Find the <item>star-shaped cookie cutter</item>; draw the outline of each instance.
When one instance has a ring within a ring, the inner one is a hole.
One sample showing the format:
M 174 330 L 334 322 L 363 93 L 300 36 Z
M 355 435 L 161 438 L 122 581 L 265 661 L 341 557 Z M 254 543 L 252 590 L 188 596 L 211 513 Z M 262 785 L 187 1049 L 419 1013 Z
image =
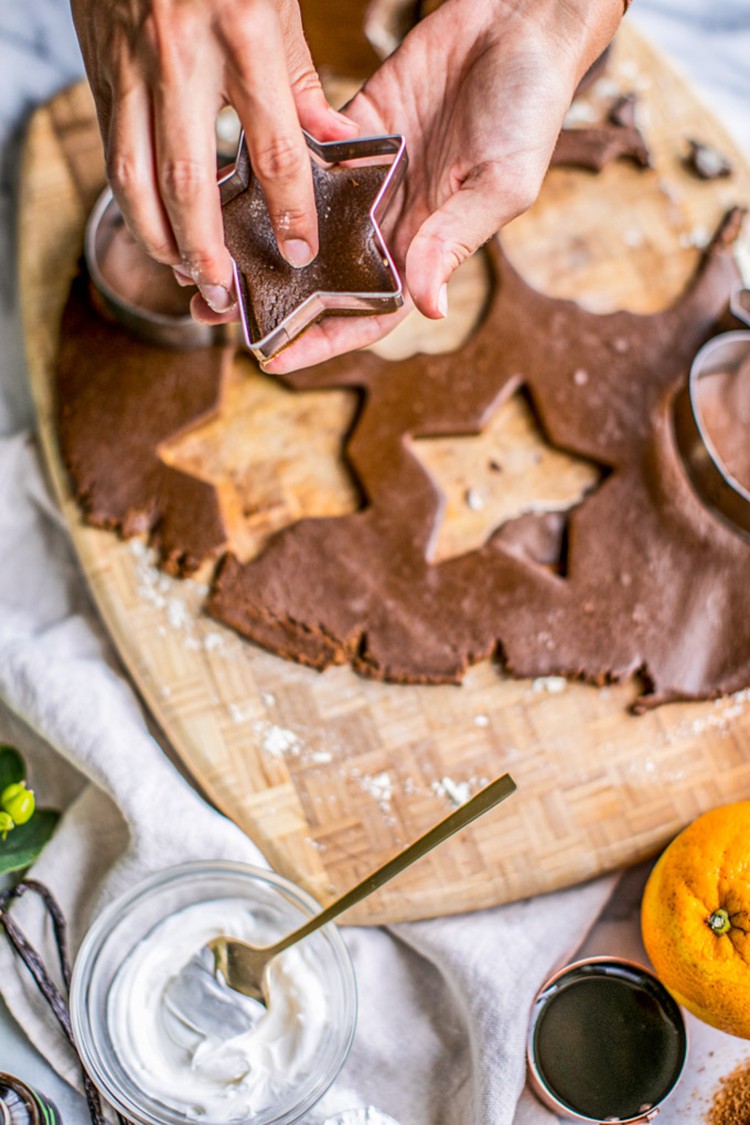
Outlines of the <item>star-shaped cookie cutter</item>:
M 379 291 L 348 291 L 319 289 L 310 294 L 271 330 L 261 337 L 254 336 L 250 311 L 253 297 L 235 260 L 234 271 L 242 325 L 247 347 L 259 359 L 268 360 L 297 338 L 303 331 L 322 316 L 329 313 L 370 315 L 396 311 L 403 303 L 403 285 L 379 225 L 404 176 L 408 162 L 405 138 L 398 134 L 364 137 L 341 142 L 319 142 L 303 131 L 312 158 L 325 168 L 343 165 L 349 168 L 375 164 L 387 164 L 389 169 L 368 213 L 373 243 L 392 286 Z M 240 139 L 236 161 L 233 170 L 218 183 L 222 209 L 250 187 L 254 175 L 244 135 Z M 388 161 L 376 159 L 387 156 Z M 319 214 L 319 222 L 325 218 Z
M 703 422 L 700 400 L 699 380 L 716 373 L 733 373 L 750 360 L 750 330 L 735 330 L 713 337 L 696 353 L 691 366 L 687 386 L 677 394 L 674 404 L 675 438 L 690 481 L 704 503 L 743 537 L 750 540 L 750 492 L 727 468 Z M 750 290 L 740 290 L 730 299 L 730 313 L 750 329 Z

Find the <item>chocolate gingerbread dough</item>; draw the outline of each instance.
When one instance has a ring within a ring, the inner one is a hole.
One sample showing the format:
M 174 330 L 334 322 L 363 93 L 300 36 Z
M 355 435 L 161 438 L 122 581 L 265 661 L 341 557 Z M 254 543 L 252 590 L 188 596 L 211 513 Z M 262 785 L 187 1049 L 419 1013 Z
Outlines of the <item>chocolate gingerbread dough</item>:
M 180 575 L 194 571 L 204 559 L 214 557 L 226 546 L 226 535 L 214 487 L 165 464 L 159 457 L 160 443 L 211 417 L 218 411 L 224 374 L 233 352 L 218 347 L 176 352 L 136 340 L 124 330 L 94 312 L 88 294 L 86 279 L 81 275 L 74 281 L 63 318 L 57 373 L 58 432 L 62 457 L 74 483 L 76 497 L 89 524 L 118 531 L 125 537 L 147 532 L 167 571 Z
M 478 660 L 491 656 L 515 676 L 564 675 L 598 683 L 641 675 L 644 705 L 735 690 L 750 683 L 750 594 L 746 580 L 750 545 L 706 510 L 689 483 L 674 444 L 671 408 L 696 350 L 724 322 L 729 295 L 739 282 L 731 251 L 742 217 L 735 209 L 723 221 L 692 283 L 671 309 L 648 317 L 620 311 L 603 317 L 533 290 L 515 271 L 496 242 L 488 249 L 495 287 L 484 320 L 460 353 L 387 361 L 370 354 L 353 354 L 284 378 L 293 389 L 356 388 L 364 405 L 345 452 L 367 500 L 361 511 L 332 519 L 304 519 L 274 535 L 260 556 L 245 565 L 228 552 L 217 570 L 207 609 L 215 617 L 277 654 L 319 667 L 349 661 L 362 674 L 398 682 L 456 682 Z M 88 519 L 129 534 L 148 530 L 169 569 L 183 574 L 222 549 L 225 536 L 213 488 L 161 463 L 158 445 L 217 412 L 226 355 L 219 348 L 180 354 L 139 343 L 91 312 L 81 281 L 74 286 L 63 324 L 58 386 L 61 448 Z M 403 438 L 478 433 L 504 401 L 522 386 L 527 391 L 548 442 L 600 465 L 605 480 L 567 516 L 526 514 L 501 526 L 482 548 L 434 565 L 426 557 L 440 511 L 441 494 Z
M 601 316 L 535 291 L 515 271 L 496 242 L 490 250 L 495 289 L 485 320 L 459 355 L 419 356 L 391 364 L 371 355 L 353 355 L 284 378 L 297 390 L 352 387 L 364 392 L 363 411 L 346 451 L 367 500 L 366 508 L 350 516 L 300 521 L 276 534 L 259 557 L 243 565 L 230 552 L 220 565 L 207 608 L 212 615 L 276 653 L 319 667 L 349 661 L 362 674 L 399 682 L 458 682 L 471 663 L 491 656 L 515 676 L 563 675 L 599 683 L 641 676 L 647 704 L 736 690 L 750 683 L 750 545 L 711 515 L 691 488 L 674 444 L 671 403 L 699 346 L 717 330 L 739 277 L 730 251 L 742 218 L 735 209 L 723 221 L 691 285 L 670 310 L 647 316 L 624 312 Z M 432 566 L 426 559 L 441 504 L 440 492 L 403 438 L 478 433 L 494 411 L 521 386 L 527 389 L 548 442 L 601 465 L 606 479 L 563 521 L 527 515 L 504 524 L 482 548 Z
M 726 322 L 728 298 L 739 282 L 731 251 L 742 217 L 735 209 L 723 221 L 692 283 L 671 309 L 647 317 L 625 312 L 601 316 L 532 289 L 512 267 L 497 240 L 487 248 L 494 286 L 484 320 L 460 352 L 391 362 L 360 352 L 284 378 L 294 389 L 354 388 L 363 403 L 345 452 L 365 498 L 361 511 L 335 518 L 303 519 L 277 533 L 256 560 L 243 564 L 229 551 L 218 565 L 207 607 L 212 615 L 273 652 L 320 668 L 348 661 L 362 674 L 398 682 L 458 682 L 472 663 L 490 656 L 515 676 L 564 675 L 598 683 L 641 676 L 643 706 L 677 698 L 697 698 L 745 687 L 750 681 L 750 595 L 746 580 L 750 545 L 705 509 L 682 468 L 672 432 L 671 403 L 699 346 Z M 217 348 L 178 354 L 137 341 L 94 314 L 81 278 L 74 285 L 63 322 L 58 374 L 60 448 L 87 520 L 125 535 L 147 532 L 167 570 L 184 575 L 227 549 L 226 536 L 214 487 L 162 463 L 159 446 L 217 413 L 230 352 Z M 500 526 L 481 548 L 433 565 L 427 558 L 441 507 L 440 491 L 404 439 L 478 433 L 507 398 L 523 387 L 548 442 L 599 465 L 603 480 L 571 513 L 527 513 Z M 606 125 L 563 133 L 554 161 L 593 167 L 624 154 L 645 165 L 648 159 L 628 100 L 616 104 Z

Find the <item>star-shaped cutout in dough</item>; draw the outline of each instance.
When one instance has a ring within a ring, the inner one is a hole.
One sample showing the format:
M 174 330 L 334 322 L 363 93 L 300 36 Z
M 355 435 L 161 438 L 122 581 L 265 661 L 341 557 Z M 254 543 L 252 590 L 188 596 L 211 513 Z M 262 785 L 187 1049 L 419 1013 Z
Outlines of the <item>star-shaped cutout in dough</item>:
M 403 287 L 378 224 L 406 169 L 405 139 L 397 135 L 355 139 L 351 141 L 320 143 L 305 134 L 310 153 L 319 228 L 319 253 L 313 261 L 303 268 L 294 268 L 280 255 L 260 181 L 254 174 L 243 136 L 233 171 L 220 184 L 225 240 L 235 265 L 235 278 L 247 347 L 260 359 L 270 359 L 322 316 L 330 313 L 363 315 L 395 311 L 403 302 Z
M 257 556 L 273 534 L 304 516 L 316 518 L 341 516 L 360 510 L 363 498 L 341 452 L 358 407 L 359 397 L 354 390 L 309 392 L 300 396 L 259 370 L 248 356 L 238 355 L 226 376 L 219 408 L 216 415 L 164 442 L 158 447 L 161 462 L 187 477 L 213 486 L 231 550 L 245 562 Z
M 519 387 L 495 412 L 481 433 L 465 436 L 421 437 L 411 442 L 411 448 L 440 489 L 445 504 L 430 545 L 429 561 L 439 563 L 481 548 L 499 528 L 506 528 L 520 517 L 533 515 L 539 518 L 557 512 L 555 546 L 562 551 L 567 513 L 578 505 L 600 482 L 606 471 L 594 462 L 558 449 L 548 441 L 525 388 Z M 555 570 L 564 570 L 564 560 L 554 557 Z

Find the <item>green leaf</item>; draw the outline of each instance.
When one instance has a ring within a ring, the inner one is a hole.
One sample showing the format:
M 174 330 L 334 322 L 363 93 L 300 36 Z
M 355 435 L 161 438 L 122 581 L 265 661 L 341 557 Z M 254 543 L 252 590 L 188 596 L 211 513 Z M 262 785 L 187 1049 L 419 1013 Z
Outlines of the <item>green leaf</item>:
M 55 809 L 38 809 L 28 822 L 15 828 L 9 832 L 5 841 L 0 843 L 0 874 L 23 869 L 31 865 L 38 856 L 54 831 L 60 815 Z
M 7 744 L 0 744 L 0 792 L 9 785 L 21 782 L 25 779 L 25 768 L 23 760 L 17 750 Z

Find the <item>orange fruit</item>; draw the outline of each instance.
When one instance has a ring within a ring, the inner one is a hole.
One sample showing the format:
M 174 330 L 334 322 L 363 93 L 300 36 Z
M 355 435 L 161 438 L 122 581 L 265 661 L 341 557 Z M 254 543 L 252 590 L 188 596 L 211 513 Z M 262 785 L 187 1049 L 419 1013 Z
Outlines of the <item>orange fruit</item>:
M 656 973 L 678 1002 L 703 1021 L 735 1036 L 750 1038 L 750 801 L 742 801 L 714 809 L 697 819 L 674 839 L 658 860 L 645 887 L 641 909 L 643 942 Z

